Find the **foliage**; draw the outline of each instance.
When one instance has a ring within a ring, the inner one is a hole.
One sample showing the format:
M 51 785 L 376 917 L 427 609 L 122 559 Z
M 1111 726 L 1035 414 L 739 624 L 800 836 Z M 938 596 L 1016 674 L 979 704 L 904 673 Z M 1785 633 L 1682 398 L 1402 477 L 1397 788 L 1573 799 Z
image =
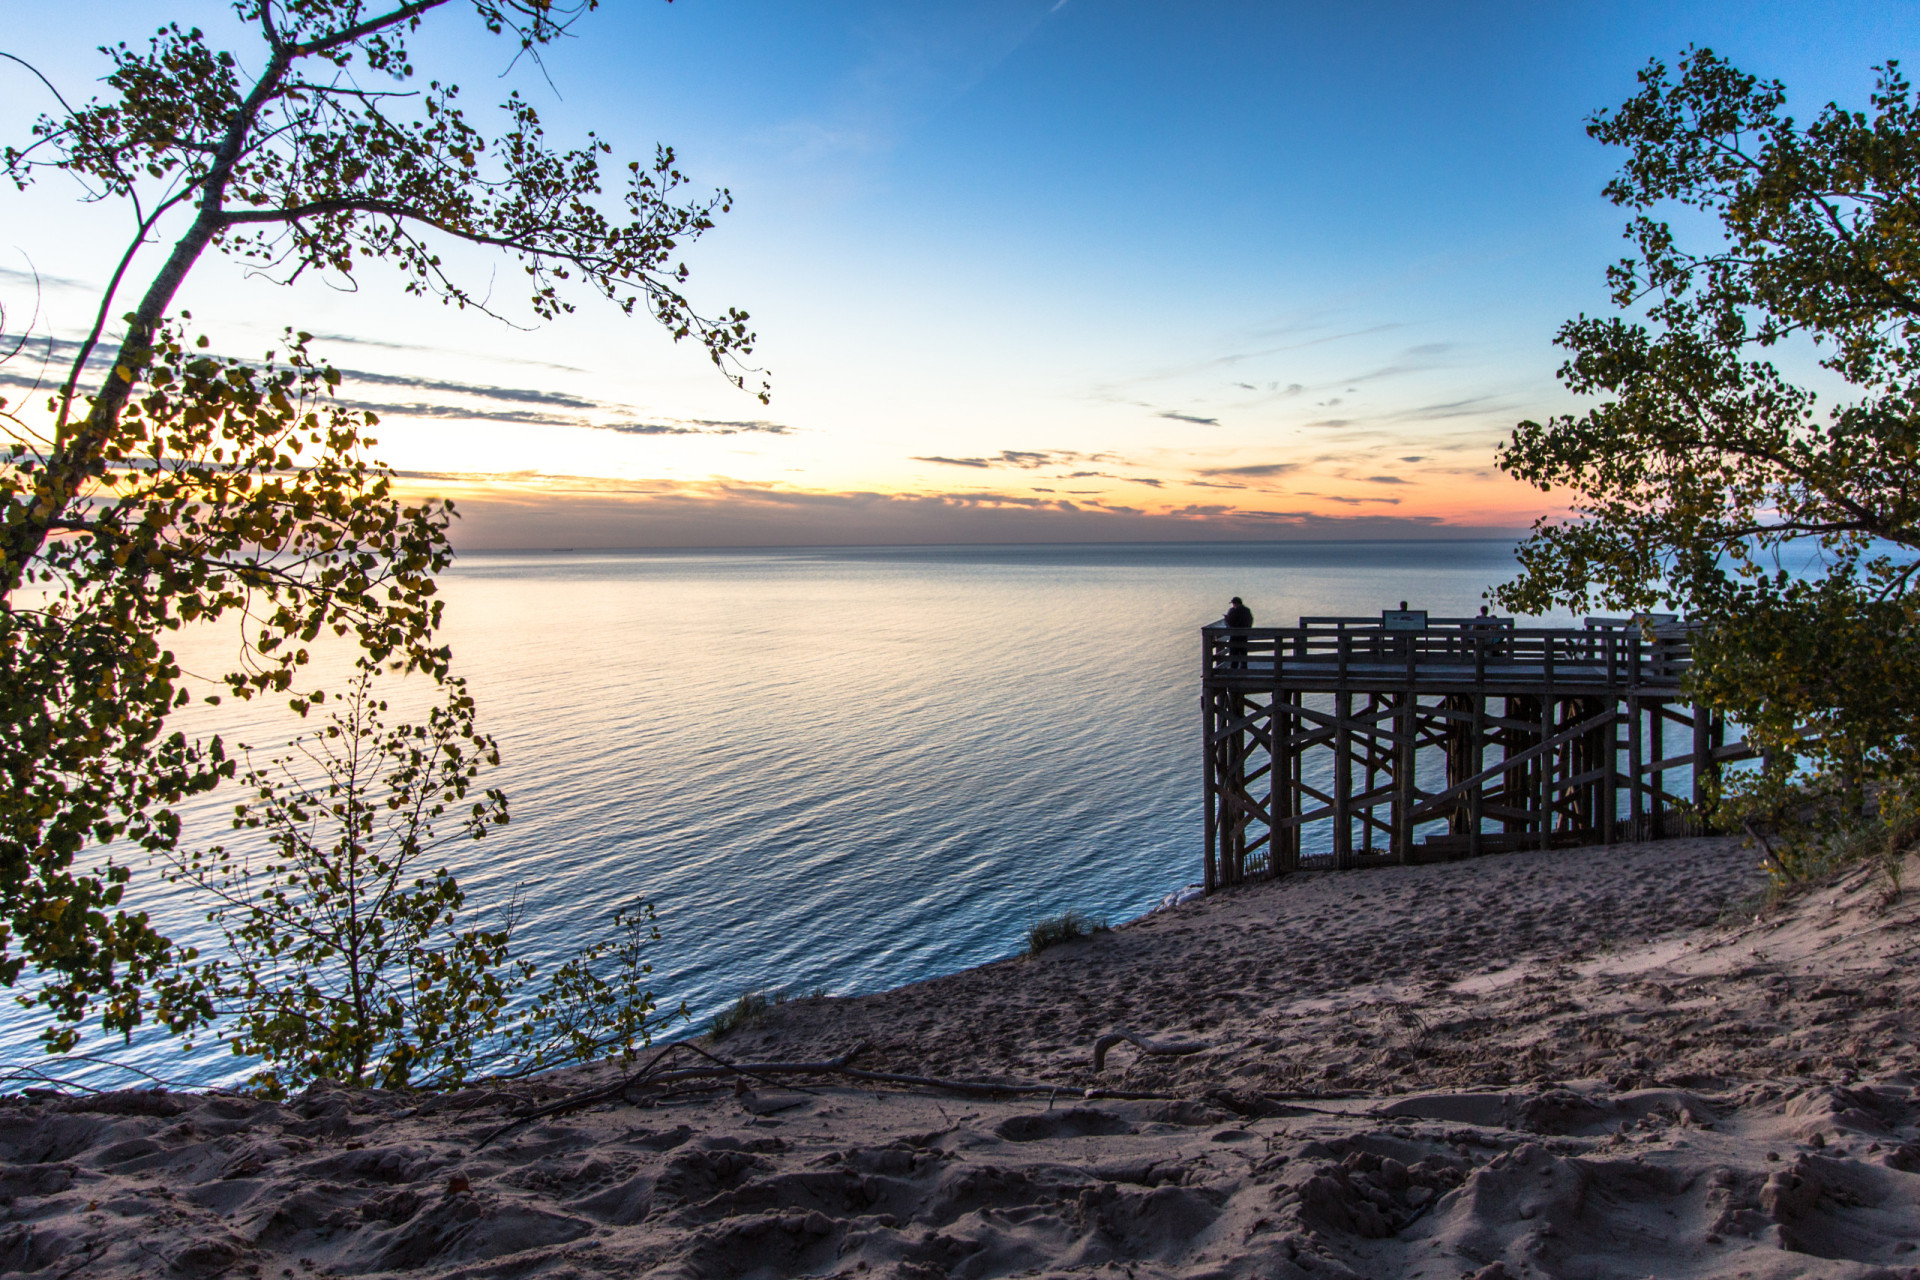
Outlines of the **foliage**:
M 400 502 L 386 470 L 365 457 L 371 421 L 327 403 L 338 376 L 309 359 L 303 335 L 263 367 L 191 352 L 169 314 L 179 289 L 209 247 L 243 262 L 254 276 L 287 283 L 312 271 L 351 291 L 372 263 L 397 273 L 405 291 L 490 311 L 491 292 L 457 279 L 446 251 L 466 247 L 508 255 L 524 269 L 536 318 L 564 313 L 575 285 L 696 340 L 738 386 L 753 342 L 743 312 L 704 317 L 681 292 L 688 273 L 674 258 L 730 205 L 726 191 L 690 199 L 670 149 L 626 165 L 610 197 L 609 146 L 592 134 L 575 149 L 550 146 L 534 108 L 510 94 L 500 135 L 490 140 L 462 113 L 457 86 L 435 80 L 418 89 L 408 41 L 435 9 L 464 7 L 534 60 L 597 0 L 399 0 L 383 11 L 356 0 L 237 0 L 234 12 L 259 45 L 236 51 L 215 48 L 201 30 L 164 25 L 143 49 L 111 45 L 106 97 L 74 107 L 41 77 L 61 105 L 1 154 L 7 176 L 22 189 L 53 170 L 77 181 L 85 199 L 122 205 L 134 223 L 82 340 L 48 348 L 65 362 L 39 414 L 0 400 L 0 423 L 13 447 L 0 464 L 0 764 L 0 983 L 13 986 L 29 964 L 42 973 L 51 1047 L 71 1048 L 78 1023 L 96 1011 L 109 1031 L 129 1031 L 150 1014 L 179 1030 L 206 1016 L 193 990 L 159 981 L 176 955 L 143 914 L 122 903 L 129 873 L 100 847 L 119 840 L 162 854 L 178 847 L 177 804 L 233 775 L 223 747 L 168 732 L 166 715 L 190 696 L 165 638 L 178 627 L 240 620 L 242 657 L 223 679 L 228 696 L 286 695 L 303 712 L 312 696 L 292 684 L 319 636 L 350 635 L 373 662 L 397 659 L 436 678 L 446 675 L 432 576 L 447 563 L 448 504 Z
M 1920 846 L 1920 798 L 1910 786 L 1879 784 L 1866 789 L 1837 785 L 1822 776 L 1787 778 L 1774 771 L 1740 777 L 1729 792 L 1718 797 L 1718 810 L 1764 854 L 1761 866 L 1768 878 L 1764 901 L 1776 902 L 1863 864 L 1871 865 L 1886 880 L 1889 903 L 1901 895 L 1906 856 Z
M 1522 575 L 1492 594 L 1505 607 L 1536 612 L 1551 608 L 1681 609 L 1702 622 L 1690 692 L 1733 715 L 1768 752 L 1775 786 L 1801 771 L 1857 790 L 1870 775 L 1902 773 L 1913 765 L 1920 678 L 1913 579 L 1920 547 L 1920 110 L 1896 64 L 1881 67 L 1870 114 L 1829 105 L 1804 127 L 1784 112 L 1786 93 L 1701 48 L 1681 58 L 1677 80 L 1656 60 L 1640 74 L 1640 91 L 1621 108 L 1591 118 L 1589 134 L 1628 153 L 1606 196 L 1635 213 L 1625 233 L 1636 251 L 1608 270 L 1615 305 L 1635 315 L 1581 316 L 1561 328 L 1557 342 L 1572 353 L 1559 375 L 1572 392 L 1605 398 L 1587 412 L 1520 424 L 1498 458 L 1504 470 L 1543 489 L 1571 493 L 1571 518 L 1542 520 L 1521 550 Z M 1775 367 L 1774 359 L 1803 360 L 1845 393 L 1830 406 Z M 1718 226 L 1721 243 L 1693 249 L 1657 211 L 1668 206 Z
M 169 879 L 198 888 L 216 903 L 208 916 L 228 945 L 196 974 L 232 1052 L 264 1062 L 253 1083 L 277 1095 L 321 1077 L 388 1088 L 458 1085 L 479 1061 L 498 1059 L 515 1072 L 618 1053 L 629 1057 L 650 1039 L 655 1001 L 643 984 L 651 970 L 640 950 L 657 936 L 646 904 L 615 913 L 616 937 L 590 946 L 558 969 L 543 991 L 526 1001 L 536 966 L 510 958 L 513 924 L 510 910 L 489 927 L 469 923 L 464 892 L 447 868 L 427 869 L 430 856 L 453 841 L 476 840 L 509 818 L 502 792 L 480 786 L 481 772 L 499 761 L 496 744 L 476 728 L 474 702 L 457 678 L 422 723 L 390 723 L 389 704 L 375 693 L 373 669 L 366 668 L 323 724 L 262 765 L 250 762 L 243 781 L 252 797 L 236 806 L 233 828 L 265 836 L 265 852 L 216 847 L 173 855 Z
M 1076 910 L 1069 910 L 1060 914 L 1039 920 L 1028 928 L 1028 955 L 1036 955 L 1051 947 L 1076 940 L 1094 933 L 1106 931 L 1109 927 L 1105 920 L 1089 916 Z
M 47 1038 L 58 1048 L 73 1044 L 75 1023 L 98 1000 L 109 1029 L 131 1029 L 143 1016 L 139 994 L 165 970 L 167 946 L 142 914 L 121 908 L 127 868 L 75 869 L 84 848 L 122 838 L 153 852 L 173 848 L 181 832 L 173 806 L 233 775 L 221 742 L 199 744 L 166 730 L 166 717 L 190 697 L 164 636 L 233 613 L 245 618 L 242 660 L 223 682 L 229 694 L 287 693 L 301 710 L 309 699 L 292 684 L 322 631 L 349 633 L 367 655 L 444 675 L 448 655 L 431 639 L 441 611 L 431 576 L 448 563 L 446 505 L 398 503 L 388 474 L 364 456 L 372 417 L 329 402 L 338 374 L 310 360 L 303 335 L 291 335 L 285 359 L 260 366 L 205 355 L 169 326 L 141 357 L 141 391 L 126 404 L 113 437 L 98 450 L 81 498 L 44 517 L 52 532 L 27 567 L 0 620 L 0 699 L 10 732 L 0 736 L 0 892 L 5 981 L 11 984 L 29 958 L 54 976 L 36 997 L 57 1016 Z M 46 492 L 52 446 L 15 417 L 12 455 L 0 469 L 0 499 L 11 522 Z M 158 1013 L 176 1028 L 194 1022 L 204 1006 L 178 987 L 163 987 Z

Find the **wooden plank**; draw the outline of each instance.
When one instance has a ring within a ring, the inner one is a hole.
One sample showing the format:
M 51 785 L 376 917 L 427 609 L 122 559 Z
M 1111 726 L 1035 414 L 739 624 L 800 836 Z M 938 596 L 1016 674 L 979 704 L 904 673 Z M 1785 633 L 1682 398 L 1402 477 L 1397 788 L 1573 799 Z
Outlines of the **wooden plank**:
M 1291 828 L 1296 829 L 1310 823 L 1320 821 L 1332 816 L 1334 811 L 1330 805 L 1320 809 L 1298 815 L 1291 816 L 1282 820 L 1277 824 L 1275 829 L 1282 830 Z
M 1331 806 L 1334 802 L 1334 797 L 1327 793 L 1323 792 L 1302 780 L 1299 789 L 1302 794 L 1309 796 L 1325 805 Z
M 1685 766 L 1691 766 L 1695 758 L 1690 752 L 1689 754 L 1664 758 L 1650 762 L 1642 766 L 1642 771 L 1647 773 L 1664 772 L 1671 770 L 1677 770 Z

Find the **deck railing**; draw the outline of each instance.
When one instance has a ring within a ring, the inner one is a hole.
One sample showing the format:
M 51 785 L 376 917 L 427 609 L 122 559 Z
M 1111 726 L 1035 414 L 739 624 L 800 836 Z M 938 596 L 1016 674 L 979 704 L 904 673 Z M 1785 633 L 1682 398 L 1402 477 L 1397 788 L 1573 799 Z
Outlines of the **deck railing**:
M 1500 682 L 1518 679 L 1531 683 L 1601 685 L 1608 687 L 1676 686 L 1691 660 L 1691 627 L 1667 623 L 1648 631 L 1631 620 L 1589 619 L 1584 627 L 1517 627 L 1508 619 L 1438 618 L 1415 630 L 1384 626 L 1379 618 L 1302 618 L 1300 626 L 1276 628 L 1203 627 L 1204 658 L 1208 680 L 1261 681 L 1302 679 L 1337 687 L 1352 683 L 1421 682 L 1422 675 Z

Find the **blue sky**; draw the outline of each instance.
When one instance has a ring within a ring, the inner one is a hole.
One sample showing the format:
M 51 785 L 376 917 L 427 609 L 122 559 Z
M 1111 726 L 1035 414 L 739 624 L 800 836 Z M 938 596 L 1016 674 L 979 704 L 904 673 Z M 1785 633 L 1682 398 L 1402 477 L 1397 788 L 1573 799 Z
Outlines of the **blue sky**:
M 284 323 L 331 335 L 335 363 L 384 377 L 349 391 L 382 406 L 387 460 L 462 500 L 467 545 L 644 545 L 1453 534 L 1520 527 L 1552 504 L 1491 471 L 1492 449 L 1515 421 L 1574 407 L 1554 383 L 1556 325 L 1606 303 L 1602 277 L 1624 219 L 1598 195 L 1617 160 L 1583 135 L 1584 116 L 1626 98 L 1645 59 L 1707 44 L 1751 71 L 1784 79 L 1803 118 L 1831 99 L 1864 106 L 1875 63 L 1909 53 L 1916 26 L 1913 4 L 1134 4 L 1068 0 L 832 4 L 614 0 L 546 58 L 547 83 L 463 13 L 435 14 L 416 45 L 422 75 L 460 81 L 476 114 L 514 85 L 539 105 L 557 141 L 597 129 L 624 159 L 669 141 L 697 183 L 731 188 L 736 210 L 688 256 L 697 301 L 752 311 L 775 394 L 767 408 L 726 386 L 694 351 L 586 299 L 577 314 L 529 333 L 402 298 L 375 272 L 350 294 L 316 281 L 281 290 L 210 259 L 182 298 L 220 346 L 255 351 Z M 0 290 L 14 324 L 33 307 L 19 274 L 28 260 L 45 277 L 40 320 L 58 337 L 80 329 L 126 222 L 53 183 L 0 197 Z M 78 97 L 103 68 L 102 39 L 140 40 L 161 13 L 208 28 L 248 61 L 253 47 L 220 4 L 78 3 L 18 8 L 0 41 Z M 8 137 L 23 135 L 39 86 L 12 71 L 0 76 Z M 469 271 L 511 287 L 512 268 L 462 254 Z M 667 436 L 607 429 L 637 422 L 698 428 Z

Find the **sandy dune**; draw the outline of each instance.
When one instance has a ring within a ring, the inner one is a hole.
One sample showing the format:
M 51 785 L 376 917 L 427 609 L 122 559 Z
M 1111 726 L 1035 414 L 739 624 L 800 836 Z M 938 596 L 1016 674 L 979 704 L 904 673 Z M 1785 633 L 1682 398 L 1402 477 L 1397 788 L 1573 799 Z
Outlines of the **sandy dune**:
M 816 1079 L 753 1082 L 580 1110 L 479 1140 L 519 1111 L 613 1077 L 603 1070 L 431 1099 L 323 1087 L 285 1106 L 237 1097 L 127 1093 L 84 1098 L 14 1097 L 0 1107 L 0 1269 L 66 1277 L 371 1275 L 967 1278 L 1012 1275 L 1164 1277 L 1920 1277 L 1920 1064 L 1914 1040 L 1918 893 L 1889 901 L 1887 881 L 1866 870 L 1763 921 L 1722 916 L 1755 887 L 1754 856 L 1720 840 L 1619 849 L 1500 857 L 1446 867 L 1310 876 L 1183 907 L 1079 944 L 869 998 L 796 1003 L 716 1047 L 735 1059 L 825 1057 L 865 1039 L 864 1067 L 1066 1082 L 1059 1096 L 990 1100 L 863 1089 Z M 1186 1058 L 1150 1057 L 1123 1043 L 1096 1078 L 1086 1046 L 1115 1024 L 1213 1046 Z M 1086 1087 L 1176 1095 L 1159 1101 L 1086 1097 Z

